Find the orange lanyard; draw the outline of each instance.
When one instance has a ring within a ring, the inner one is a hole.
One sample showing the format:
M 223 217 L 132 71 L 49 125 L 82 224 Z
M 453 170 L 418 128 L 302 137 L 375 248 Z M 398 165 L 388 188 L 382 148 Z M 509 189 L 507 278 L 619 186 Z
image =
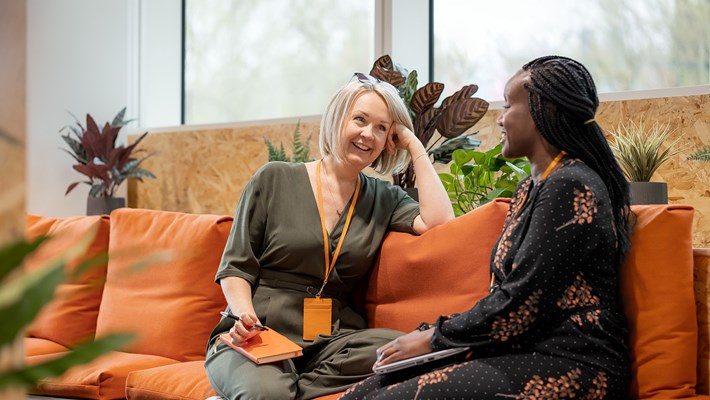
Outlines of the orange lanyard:
M 545 180 L 548 176 L 559 162 L 566 154 L 565 150 L 561 150 L 558 154 L 548 166 L 542 175 L 540 179 L 541 180 Z
M 540 181 L 546 179 L 560 161 L 566 154 L 565 150 L 561 150 L 558 154 L 548 166 L 541 176 Z M 520 202 L 518 208 L 518 212 L 515 214 L 518 215 L 523 206 L 527 200 L 528 191 L 532 189 L 528 189 L 524 194 Z M 491 278 L 489 287 L 489 291 L 491 291 L 495 283 L 495 274 L 491 272 Z
M 548 166 L 541 176 L 540 181 L 546 179 L 556 166 L 559 162 L 566 154 L 565 150 L 561 150 Z M 523 197 L 519 203 L 517 215 L 520 211 L 527 200 L 528 192 L 532 189 L 528 189 L 523 195 Z
M 324 210 L 321 185 L 320 170 L 322 160 L 319 160 L 316 166 L 317 194 L 317 198 L 324 242 L 325 275 L 323 284 L 316 296 L 318 298 L 320 298 L 329 278 L 329 276 L 334 267 L 336 262 L 349 227 L 360 190 L 360 177 L 358 176 L 356 187 L 353 197 L 346 219 L 344 227 L 334 253 L 332 261 L 330 259 L 330 252 L 329 239 L 325 223 Z

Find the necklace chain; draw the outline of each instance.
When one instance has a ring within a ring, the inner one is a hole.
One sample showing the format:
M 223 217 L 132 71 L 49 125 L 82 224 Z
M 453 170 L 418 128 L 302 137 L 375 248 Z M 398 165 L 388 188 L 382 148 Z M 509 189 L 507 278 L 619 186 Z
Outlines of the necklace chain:
M 330 180 L 326 165 L 323 161 L 323 165 L 326 178 L 326 185 L 328 189 L 328 191 L 330 195 L 334 205 L 337 204 L 331 188 Z M 340 217 L 344 209 L 340 210 L 336 208 L 335 210 L 338 216 Z

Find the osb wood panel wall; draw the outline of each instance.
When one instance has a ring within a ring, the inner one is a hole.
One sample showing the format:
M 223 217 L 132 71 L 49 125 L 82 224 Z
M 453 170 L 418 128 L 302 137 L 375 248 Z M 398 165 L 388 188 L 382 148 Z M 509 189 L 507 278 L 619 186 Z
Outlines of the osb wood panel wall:
M 254 172 L 267 161 L 267 148 L 264 143 L 265 136 L 277 144 L 282 143 L 289 153 L 295 124 L 280 124 L 276 125 L 209 129 L 159 133 L 146 136 L 142 147 L 157 154 L 145 162 L 144 166 L 158 176 L 157 180 L 148 180 L 142 183 L 131 182 L 129 188 L 129 206 L 135 207 L 199 213 L 232 214 L 241 191 Z M 631 118 L 652 121 L 669 122 L 674 129 L 673 138 L 680 137 L 679 147 L 682 152 L 657 170 L 654 180 L 667 182 L 669 187 L 669 202 L 679 204 L 689 204 L 695 207 L 694 247 L 710 247 L 710 162 L 686 161 L 687 156 L 700 147 L 710 143 L 710 95 L 606 102 L 601 105 L 596 119 L 606 131 Z M 498 144 L 500 135 L 496 122 L 499 112 L 493 109 L 472 129 L 480 131 L 477 135 L 482 141 L 481 149 L 488 149 Z M 304 139 L 312 134 L 311 145 L 313 157 L 317 158 L 319 154 L 317 148 L 318 122 L 301 123 L 301 131 Z

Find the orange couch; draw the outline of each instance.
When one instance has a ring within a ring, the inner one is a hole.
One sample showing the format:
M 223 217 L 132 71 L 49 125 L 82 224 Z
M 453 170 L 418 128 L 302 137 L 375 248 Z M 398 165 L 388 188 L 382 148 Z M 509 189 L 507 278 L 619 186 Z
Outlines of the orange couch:
M 207 382 L 202 364 L 205 341 L 225 305 L 219 286 L 212 282 L 232 221 L 232 217 L 131 209 L 119 209 L 108 216 L 55 219 L 29 215 L 27 219 L 28 236 L 50 233 L 56 237 L 35 258 L 44 258 L 98 223 L 99 232 L 89 252 L 108 250 L 108 265 L 94 269 L 76 282 L 62 284 L 55 300 L 30 327 L 25 343 L 28 364 L 53 358 L 79 341 L 120 331 L 135 332 L 138 338 L 120 352 L 110 353 L 86 365 L 75 367 L 60 377 L 41 381 L 30 393 L 61 397 L 101 399 L 204 399 L 215 394 Z M 693 209 L 687 206 L 634 206 L 637 219 L 632 250 L 622 272 L 622 290 L 630 326 L 630 343 L 633 366 L 632 398 L 655 399 L 707 399 L 708 382 L 707 286 L 708 251 L 696 251 L 695 298 L 691 233 Z M 401 233 L 390 233 L 386 238 L 366 292 L 363 306 L 371 325 L 410 331 L 422 321 L 432 321 L 440 314 L 466 310 L 487 293 L 488 263 L 492 246 L 500 232 L 507 209 L 507 201 L 500 199 L 418 237 Z M 170 262 L 137 271 L 127 270 L 137 257 L 158 249 L 171 250 L 175 258 Z M 106 282 L 97 286 L 97 276 Z

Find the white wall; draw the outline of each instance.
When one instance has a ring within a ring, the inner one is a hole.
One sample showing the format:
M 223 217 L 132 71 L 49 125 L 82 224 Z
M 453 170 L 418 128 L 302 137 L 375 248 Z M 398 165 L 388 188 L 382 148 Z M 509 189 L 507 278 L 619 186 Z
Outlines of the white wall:
M 89 185 L 80 185 L 67 196 L 63 196 L 67 186 L 74 181 L 82 180 L 83 176 L 72 169 L 73 158 L 59 149 L 66 147 L 58 131 L 64 126 L 74 122 L 68 111 L 73 113 L 84 122 L 86 113 L 90 113 L 99 124 L 110 121 L 121 108 L 128 106 L 127 117 L 137 118 L 142 126 L 178 125 L 180 106 L 180 0 L 60 0 L 56 1 L 28 0 L 27 25 L 27 212 L 57 217 L 85 214 Z M 120 141 L 137 128 L 123 130 Z M 171 42 L 165 35 L 176 38 Z
M 84 176 L 73 170 L 74 160 L 60 148 L 66 148 L 59 132 L 61 128 L 75 122 L 68 112 L 74 113 L 84 123 L 86 113 L 90 113 L 100 125 L 110 120 L 122 107 L 128 106 L 127 117 L 138 120 L 124 130 L 118 140 L 124 141 L 127 134 L 180 124 L 181 76 L 181 0 L 28 0 L 27 23 L 27 212 L 48 216 L 60 217 L 85 214 L 89 185 L 80 185 L 64 197 L 67 186 L 73 182 L 82 180 Z M 428 0 L 382 0 L 390 10 L 385 28 L 389 33 L 386 46 L 397 63 L 419 72 L 420 85 L 427 81 L 428 71 L 426 52 L 422 50 L 428 34 Z M 118 196 L 126 195 L 124 184 Z M 400 22 L 388 20 L 396 15 Z

